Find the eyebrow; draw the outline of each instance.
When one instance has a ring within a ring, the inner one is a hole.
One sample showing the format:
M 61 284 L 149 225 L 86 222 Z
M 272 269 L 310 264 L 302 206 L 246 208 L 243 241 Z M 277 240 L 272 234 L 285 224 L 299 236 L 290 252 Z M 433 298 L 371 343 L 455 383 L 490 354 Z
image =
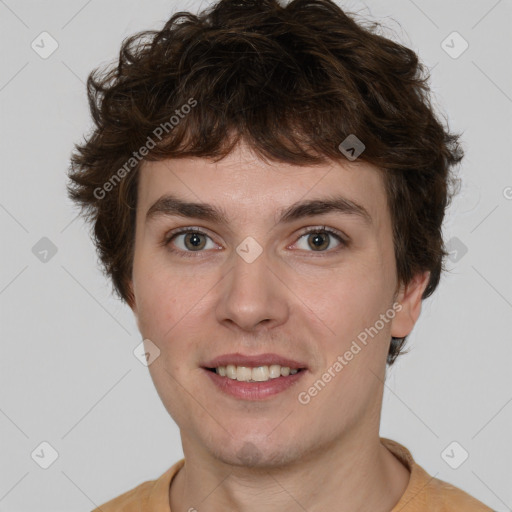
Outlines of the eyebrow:
M 372 225 L 373 219 L 365 207 L 349 199 L 341 196 L 308 200 L 295 203 L 288 207 L 279 211 L 277 223 L 287 223 L 307 217 L 335 212 L 360 218 L 367 225 Z M 193 218 L 210 221 L 218 224 L 229 225 L 228 218 L 223 209 L 206 203 L 198 203 L 185 201 L 173 195 L 165 195 L 158 199 L 148 210 L 146 214 L 146 222 L 156 217 L 163 216 L 178 216 L 188 218 Z

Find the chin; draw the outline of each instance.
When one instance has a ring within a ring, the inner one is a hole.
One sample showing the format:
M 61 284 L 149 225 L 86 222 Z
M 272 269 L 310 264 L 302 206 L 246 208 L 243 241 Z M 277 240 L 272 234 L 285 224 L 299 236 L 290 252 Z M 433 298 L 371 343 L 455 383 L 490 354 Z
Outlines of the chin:
M 268 439 L 258 440 L 249 438 L 244 440 L 239 437 L 228 445 L 226 444 L 220 449 L 221 444 L 216 444 L 215 447 L 210 447 L 214 457 L 226 464 L 263 470 L 287 465 L 295 461 L 298 456 L 297 450 L 283 442 L 276 442 L 270 443 Z

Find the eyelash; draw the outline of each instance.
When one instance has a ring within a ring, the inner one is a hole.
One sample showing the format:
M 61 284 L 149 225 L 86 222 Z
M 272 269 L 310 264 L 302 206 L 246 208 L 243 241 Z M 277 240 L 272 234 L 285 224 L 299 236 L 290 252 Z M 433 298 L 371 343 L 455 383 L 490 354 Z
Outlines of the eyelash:
M 211 239 L 211 237 L 196 227 L 189 227 L 185 228 L 179 228 L 168 233 L 165 237 L 161 245 L 167 247 L 172 253 L 176 253 L 184 257 L 198 257 L 198 255 L 206 251 L 185 251 L 178 249 L 174 249 L 170 247 L 170 243 L 178 236 L 182 234 L 196 233 L 207 237 Z M 348 246 L 348 242 L 342 233 L 326 226 L 320 226 L 308 228 L 297 237 L 297 241 L 306 235 L 311 234 L 325 233 L 331 235 L 340 242 L 340 246 L 336 249 L 327 251 L 308 251 L 306 252 L 331 253 L 336 253 L 340 250 Z

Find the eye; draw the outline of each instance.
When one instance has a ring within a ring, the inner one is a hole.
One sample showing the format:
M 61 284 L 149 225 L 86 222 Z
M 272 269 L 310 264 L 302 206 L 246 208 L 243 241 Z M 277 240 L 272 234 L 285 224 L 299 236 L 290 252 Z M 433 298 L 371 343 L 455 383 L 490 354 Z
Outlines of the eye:
M 162 245 L 167 247 L 172 253 L 179 253 L 180 256 L 191 257 L 195 256 L 194 253 L 199 253 L 204 252 L 204 249 L 220 249 L 207 234 L 197 228 L 192 228 L 188 227 L 175 230 L 168 233 L 162 243 Z M 332 249 L 332 238 L 338 244 L 334 247 L 344 247 L 348 245 L 342 233 L 336 230 L 324 226 L 309 228 L 303 232 L 296 243 L 299 249 L 311 252 L 327 252 L 327 249 Z
M 185 253 L 184 256 L 192 256 L 192 254 L 185 254 L 188 253 L 201 252 L 205 249 L 214 249 L 219 246 L 216 246 L 208 235 L 196 228 L 187 228 L 173 231 L 166 236 L 163 245 L 167 246 L 171 252 L 178 252 Z M 178 246 L 178 249 L 173 249 L 172 245 Z M 211 245 L 207 245 L 209 241 Z
M 305 241 L 299 249 L 308 251 L 310 248 L 314 252 L 324 252 L 332 246 L 332 238 L 334 238 L 338 243 L 337 247 L 348 245 L 341 233 L 332 229 L 323 226 L 321 227 L 310 228 L 301 235 L 297 244 L 303 239 Z

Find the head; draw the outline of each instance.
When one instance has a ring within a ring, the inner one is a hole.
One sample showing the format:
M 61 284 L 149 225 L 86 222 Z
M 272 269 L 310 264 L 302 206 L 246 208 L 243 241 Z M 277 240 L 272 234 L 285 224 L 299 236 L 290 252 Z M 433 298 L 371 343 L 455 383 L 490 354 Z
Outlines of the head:
M 447 255 L 442 238 L 442 222 L 456 181 L 450 171 L 463 157 L 457 136 L 444 127 L 432 109 L 426 72 L 413 51 L 376 33 L 377 24 L 365 28 L 329 0 L 296 0 L 284 7 L 275 0 L 222 0 L 199 15 L 175 13 L 161 31 L 146 31 L 124 40 L 117 65 L 90 73 L 87 91 L 96 128 L 72 155 L 69 194 L 94 226 L 94 238 L 106 276 L 111 277 L 116 293 L 134 310 L 142 336 L 158 346 L 162 355 L 149 367 L 159 394 L 175 421 L 214 450 L 230 445 L 236 455 L 248 441 L 276 460 L 294 456 L 277 452 L 283 441 L 276 430 L 271 441 L 268 434 L 288 409 L 276 399 L 248 410 L 246 403 L 231 403 L 230 421 L 221 426 L 199 403 L 212 403 L 211 391 L 203 386 L 203 363 L 225 352 L 293 354 L 295 359 L 307 363 L 308 384 L 314 383 L 359 339 L 360 351 L 315 399 L 296 405 L 294 435 L 284 429 L 289 446 L 308 448 L 354 426 L 377 410 L 381 398 L 383 369 L 395 362 L 420 313 L 421 302 L 437 288 Z M 362 142 L 365 148 L 354 161 L 338 148 L 349 136 Z M 250 262 L 236 249 L 248 238 L 255 258 Z M 176 234 L 179 227 L 196 227 L 202 234 Z M 326 429 L 325 415 L 336 403 L 336 411 Z M 317 227 L 315 234 L 306 235 L 304 227 Z M 338 235 L 327 235 L 322 227 L 333 228 Z M 362 347 L 361 332 L 371 333 Z M 303 438 L 306 422 L 312 438 Z

